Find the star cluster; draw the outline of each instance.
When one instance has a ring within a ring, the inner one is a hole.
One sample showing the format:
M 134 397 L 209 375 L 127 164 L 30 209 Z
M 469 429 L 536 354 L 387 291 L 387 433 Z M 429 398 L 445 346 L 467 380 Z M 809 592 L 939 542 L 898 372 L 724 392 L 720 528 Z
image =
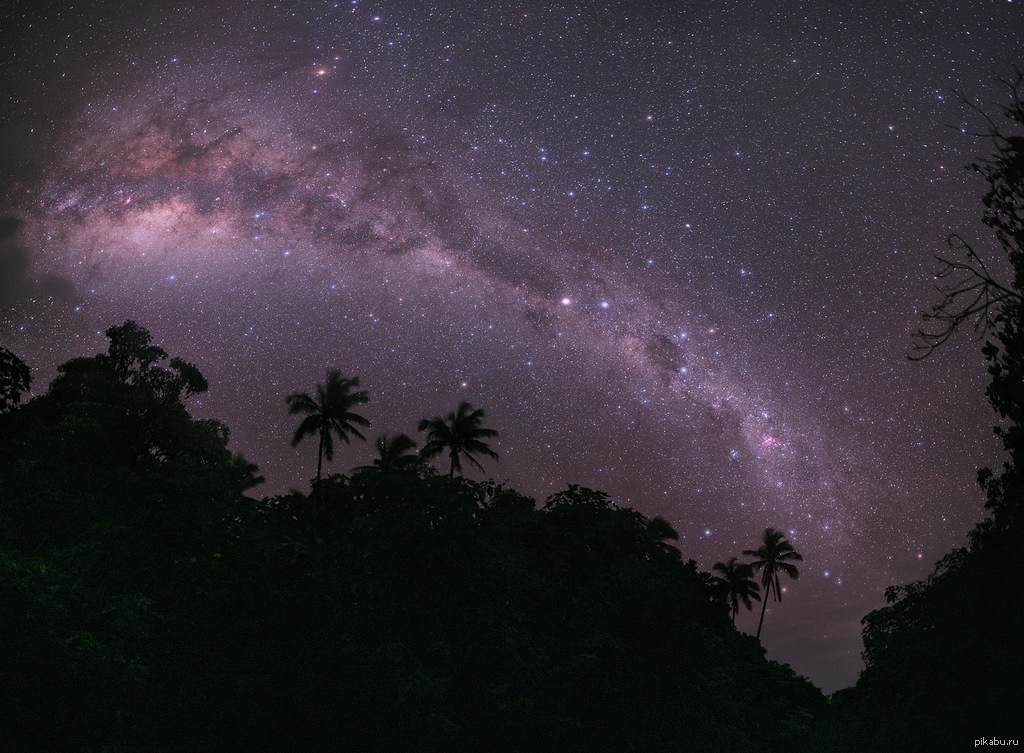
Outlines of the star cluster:
M 991 93 L 990 73 L 1011 66 L 1022 26 L 1014 3 L 860 5 L 785 3 L 428 4 L 348 0 L 294 4 L 142 5 L 127 13 L 101 3 L 28 6 L 14 14 L 1 161 L 7 222 L 0 255 L 0 338 L 34 366 L 39 387 L 66 358 L 103 349 L 105 327 L 133 317 L 169 351 L 198 363 L 213 385 L 194 410 L 228 421 L 234 447 L 262 466 L 270 493 L 304 485 L 312 470 L 308 448 L 292 449 L 283 396 L 321 380 L 328 367 L 361 376 L 375 432 L 412 431 L 418 419 L 471 399 L 501 432 L 495 476 L 542 497 L 571 482 L 608 490 L 623 504 L 666 517 L 680 532 L 680 549 L 706 567 L 752 546 L 766 524 L 785 529 L 805 558 L 803 573 L 767 623 L 766 648 L 829 690 L 854 681 L 859 664 L 859 617 L 881 603 L 884 586 L 918 577 L 981 516 L 973 469 L 995 458 L 978 346 L 962 341 L 924 365 L 906 362 L 917 310 L 929 302 L 931 258 L 951 230 L 979 233 L 979 185 L 961 168 L 984 146 L 969 136 L 969 113 L 951 92 Z M 352 447 L 331 469 L 366 463 L 371 447 Z

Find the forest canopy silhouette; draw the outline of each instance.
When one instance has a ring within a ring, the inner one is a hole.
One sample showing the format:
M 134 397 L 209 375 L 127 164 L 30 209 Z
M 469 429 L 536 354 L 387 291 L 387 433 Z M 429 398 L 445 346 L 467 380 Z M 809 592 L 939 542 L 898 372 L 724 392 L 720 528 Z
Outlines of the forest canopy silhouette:
M 246 495 L 260 480 L 253 466 L 227 450 L 227 427 L 190 417 L 185 403 L 207 387 L 197 367 L 166 355 L 141 326 L 129 322 L 109 330 L 108 352 L 64 364 L 46 392 L 2 416 L 2 682 L 1 726 L 20 750 L 224 750 L 339 749 L 388 750 L 743 750 L 787 750 L 807 736 L 826 706 L 822 693 L 787 667 L 766 660 L 758 641 L 733 629 L 721 591 L 670 543 L 677 535 L 666 522 L 617 505 L 601 493 L 573 485 L 540 503 L 502 485 L 456 476 L 457 460 L 487 451 L 483 410 L 464 404 L 446 418 L 424 419 L 425 453 L 410 454 L 412 439 L 378 441 L 379 459 L 371 466 L 314 480 L 312 491 L 258 500 Z M 355 381 L 332 372 L 307 411 L 305 395 L 289 401 L 303 406 L 302 435 L 335 430 L 339 414 L 351 421 Z M 442 454 L 446 476 L 424 461 Z

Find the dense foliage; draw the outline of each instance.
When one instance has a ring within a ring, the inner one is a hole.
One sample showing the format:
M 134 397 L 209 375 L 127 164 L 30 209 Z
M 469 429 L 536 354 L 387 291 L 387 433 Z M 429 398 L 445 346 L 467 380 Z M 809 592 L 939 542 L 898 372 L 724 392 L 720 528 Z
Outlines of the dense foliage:
M 245 494 L 258 480 L 254 467 L 227 451 L 227 428 L 190 417 L 184 402 L 207 387 L 198 369 L 153 347 L 146 331 L 130 323 L 111 329 L 109 353 L 68 362 L 45 393 L 0 417 L 0 748 L 29 751 L 324 751 L 799 751 L 826 704 L 819 690 L 784 666 L 766 660 L 756 639 L 734 631 L 722 593 L 670 544 L 675 532 L 665 522 L 616 505 L 601 493 L 573 486 L 539 504 L 503 486 L 438 474 L 420 462 L 380 464 L 315 482 L 312 492 L 256 501 Z

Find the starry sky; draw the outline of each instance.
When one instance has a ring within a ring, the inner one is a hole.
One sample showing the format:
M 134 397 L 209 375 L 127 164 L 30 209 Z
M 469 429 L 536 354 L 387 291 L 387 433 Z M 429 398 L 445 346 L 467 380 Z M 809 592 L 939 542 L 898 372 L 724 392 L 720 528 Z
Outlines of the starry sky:
M 802 574 L 765 618 L 765 648 L 828 691 L 853 683 L 860 668 L 860 617 L 883 604 L 884 587 L 920 577 L 982 517 L 975 468 L 998 459 L 979 346 L 963 336 L 923 364 L 907 361 L 920 310 L 933 301 L 933 258 L 954 229 L 993 248 L 979 222 L 982 183 L 963 167 L 986 146 L 966 132 L 979 125 L 953 92 L 998 102 L 993 76 L 1021 62 L 1021 2 L 973 2 L 457 3 L 361 0 L 272 3 L 24 3 L 4 11 L 0 127 L 0 341 L 31 364 L 40 391 L 63 360 L 105 350 L 107 326 L 135 318 L 168 351 L 197 363 L 212 384 L 193 412 L 226 420 L 234 448 L 262 467 L 267 495 L 305 486 L 315 470 L 315 445 L 292 448 L 284 396 L 322 381 L 328 367 L 359 376 L 370 394 L 371 433 L 414 431 L 417 420 L 471 400 L 501 433 L 493 476 L 541 498 L 572 482 L 608 491 L 622 504 L 665 517 L 680 531 L 680 549 L 705 567 L 754 546 L 765 525 L 784 529 L 805 558 Z M 343 446 L 330 471 L 368 462 L 371 445 Z M 753 632 L 757 613 L 739 620 Z

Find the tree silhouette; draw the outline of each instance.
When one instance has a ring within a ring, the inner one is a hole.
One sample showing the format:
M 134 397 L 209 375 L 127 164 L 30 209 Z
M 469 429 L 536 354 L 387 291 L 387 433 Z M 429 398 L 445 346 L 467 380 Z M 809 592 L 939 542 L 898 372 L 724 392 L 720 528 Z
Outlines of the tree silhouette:
M 996 271 L 1002 264 L 991 267 L 971 243 L 958 234 L 950 235 L 946 242 L 953 254 L 949 256 L 937 255 L 936 288 L 942 299 L 921 314 L 925 324 L 914 334 L 915 346 L 910 360 L 922 360 L 946 343 L 965 323 L 970 323 L 979 340 L 985 339 L 994 332 L 997 340 L 1006 339 L 1006 329 L 1014 320 L 1014 314 L 1024 308 L 1024 296 L 1020 284 L 1024 270 L 1024 215 L 1020 210 L 1024 195 L 1024 136 L 1010 132 L 979 105 L 957 91 L 960 100 L 985 121 L 985 130 L 972 134 L 990 141 L 995 154 L 969 166 L 988 181 L 989 189 L 983 200 L 985 207 L 983 223 L 995 231 L 997 240 L 1012 270 L 1007 279 L 1000 279 Z M 1018 129 L 1024 125 L 1024 71 L 1017 69 L 1011 79 L 998 79 L 1010 92 L 1010 103 L 1002 108 L 1002 115 Z M 992 347 L 993 351 L 985 356 L 992 362 L 998 348 Z
M 792 562 L 803 561 L 803 557 L 795 550 L 782 531 L 770 527 L 765 529 L 762 546 L 755 550 L 745 550 L 742 554 L 756 558 L 749 566 L 761 573 L 761 583 L 764 589 L 761 614 L 756 636 L 759 640 L 769 596 L 773 596 L 777 602 L 781 602 L 780 573 L 784 573 L 793 579 L 799 578 L 799 570 Z
M 370 465 L 360 466 L 356 469 L 360 471 L 371 470 L 387 471 L 410 468 L 422 461 L 415 451 L 416 444 L 414 440 L 406 434 L 400 433 L 391 437 L 386 434 L 379 436 L 375 442 L 377 454 Z
M 468 402 L 462 401 L 456 411 L 448 414 L 443 418 L 439 416 L 429 419 L 423 419 L 419 422 L 418 430 L 427 433 L 427 440 L 420 452 L 421 458 L 428 459 L 448 452 L 450 457 L 450 469 L 449 476 L 453 477 L 456 470 L 462 473 L 462 458 L 467 459 L 483 472 L 483 468 L 474 456 L 482 454 L 495 460 L 500 456 L 483 440 L 499 436 L 496 430 L 483 427 L 484 409 L 475 408 Z
M 122 324 L 108 328 L 105 333 L 110 340 L 108 352 L 97 357 L 98 362 L 113 369 L 126 383 L 146 388 L 158 399 L 169 404 L 180 402 L 191 396 L 205 393 L 208 389 L 208 382 L 195 365 L 176 357 L 169 360 L 169 369 L 161 364 L 169 356 L 161 347 L 153 345 L 150 332 L 130 319 Z
M 723 593 L 729 606 L 733 624 L 735 623 L 741 601 L 748 611 L 752 609 L 752 601 L 760 601 L 761 597 L 759 585 L 754 579 L 754 571 L 750 564 L 739 562 L 737 557 L 731 557 L 726 563 L 720 562 L 713 565 L 713 570 L 721 575 L 713 576 L 712 582 Z
M 292 446 L 296 446 L 307 436 L 319 434 L 318 463 L 316 477 L 317 482 L 322 478 L 323 459 L 332 460 L 334 452 L 334 436 L 346 443 L 350 443 L 350 435 L 365 440 L 356 426 L 368 427 L 370 423 L 366 418 L 352 410 L 355 406 L 369 402 L 367 392 L 359 389 L 359 377 L 343 378 L 338 370 L 330 370 L 327 375 L 326 384 L 316 384 L 316 398 L 307 393 L 294 393 L 286 398 L 290 414 L 307 414 L 298 427 L 291 442 Z
M 667 555 L 677 558 L 679 557 L 679 550 L 671 542 L 678 541 L 679 535 L 669 522 L 660 517 L 653 517 L 646 521 L 646 536 L 654 545 L 658 550 Z
M 0 414 L 13 409 L 20 401 L 22 394 L 27 391 L 31 382 L 31 373 L 29 368 L 20 358 L 7 348 L 0 347 Z
M 921 361 L 949 340 L 964 324 L 969 322 L 979 340 L 984 340 L 983 351 L 991 381 L 985 394 L 1003 422 L 994 429 L 1010 456 L 1001 469 L 981 468 L 978 478 L 987 496 L 986 506 L 993 514 L 994 525 L 1003 526 L 1012 518 L 1024 520 L 1024 390 L 1021 386 L 1024 373 L 1024 230 L 1024 92 L 1024 70 L 1016 68 L 1012 77 L 996 79 L 1007 88 L 1010 100 L 993 115 L 958 91 L 959 98 L 983 120 L 985 128 L 972 134 L 988 141 L 994 150 L 990 156 L 978 159 L 970 167 L 987 181 L 988 187 L 983 199 L 983 223 L 993 231 L 1000 251 L 992 265 L 984 261 L 985 254 L 959 235 L 952 235 L 947 242 L 955 254 L 949 257 L 937 256 L 940 301 L 922 313 L 925 325 L 915 333 L 915 349 L 909 358 Z

